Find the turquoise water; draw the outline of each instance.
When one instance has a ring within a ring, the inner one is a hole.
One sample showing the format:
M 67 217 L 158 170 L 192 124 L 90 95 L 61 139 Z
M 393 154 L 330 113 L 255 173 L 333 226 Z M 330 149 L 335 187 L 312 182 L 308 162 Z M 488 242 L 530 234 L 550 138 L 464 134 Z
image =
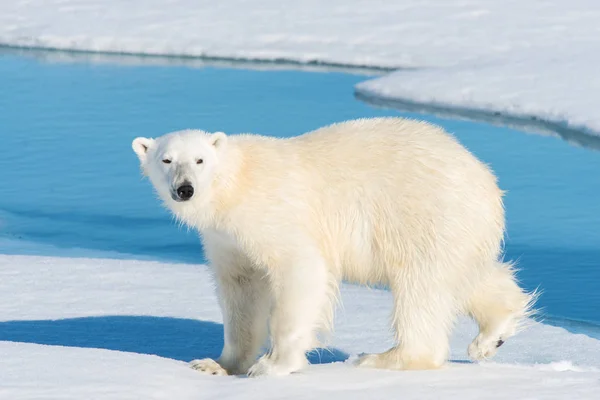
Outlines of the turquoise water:
M 539 287 L 544 291 L 539 304 L 551 315 L 600 323 L 600 156 L 600 152 L 574 147 L 558 139 L 488 125 L 374 108 L 353 98 L 353 85 L 369 77 L 344 73 L 246 69 L 226 67 L 192 67 L 78 62 L 53 63 L 8 53 L 0 53 L 0 240 L 0 253 L 53 254 L 60 248 L 63 254 L 126 254 L 130 257 L 192 262 L 203 261 L 197 234 L 178 228 L 153 195 L 149 183 L 140 178 L 138 162 L 129 145 L 135 136 L 155 136 L 174 130 L 191 127 L 235 133 L 247 131 L 278 136 L 293 136 L 332 122 L 361 117 L 400 115 L 425 119 L 443 126 L 495 170 L 505 191 L 508 222 L 507 258 L 519 258 L 520 278 L 527 288 Z

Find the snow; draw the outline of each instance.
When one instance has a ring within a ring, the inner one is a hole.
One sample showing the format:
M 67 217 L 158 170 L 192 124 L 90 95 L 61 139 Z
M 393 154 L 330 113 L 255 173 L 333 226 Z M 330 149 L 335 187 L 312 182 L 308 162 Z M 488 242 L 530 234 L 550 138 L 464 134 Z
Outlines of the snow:
M 390 75 L 358 84 L 357 92 L 366 98 L 401 100 L 456 109 L 484 111 L 528 120 L 532 117 L 566 128 L 600 135 L 600 115 L 596 111 L 600 98 L 600 76 L 596 73 L 600 50 L 599 6 L 596 0 L 529 0 L 465 0 L 448 2 L 444 0 L 407 0 L 400 2 L 377 0 L 334 0 L 326 2 L 311 0 L 299 2 L 225 0 L 217 2 L 206 0 L 151 0 L 147 1 L 49 0 L 42 3 L 23 0 L 0 0 L 0 45 L 87 51 L 234 59 L 282 61 L 319 64 L 380 67 L 400 70 Z
M 438 70 L 398 71 L 380 78 L 359 83 L 356 87 L 357 94 L 368 99 L 399 101 L 403 100 L 438 108 L 461 109 L 475 112 L 500 113 L 504 116 L 522 118 L 524 124 L 533 118 L 555 124 L 560 127 L 583 131 L 590 134 L 600 134 L 600 119 L 597 112 L 597 105 L 600 98 L 595 98 L 600 91 L 600 81 L 594 63 L 579 57 L 561 61 L 560 64 L 553 63 L 552 57 L 539 57 L 533 62 L 510 62 L 485 66 L 474 66 L 446 69 L 442 72 Z
M 350 364 L 360 352 L 383 351 L 392 344 L 392 336 L 387 323 L 391 305 L 391 294 L 385 291 L 344 285 L 342 292 L 343 307 L 336 314 L 336 329 L 330 348 L 311 355 L 312 365 L 305 371 L 285 377 L 256 378 L 205 376 L 189 368 L 187 362 L 194 358 L 218 356 L 222 343 L 222 321 L 214 293 L 208 266 L 105 258 L 0 255 L 0 291 L 3 295 L 0 312 L 0 399 L 7 399 L 164 399 L 245 398 L 249 399 L 304 398 L 352 399 L 397 396 L 407 399 L 438 397 L 493 398 L 595 399 L 600 388 L 600 341 L 581 334 L 572 334 L 561 328 L 535 322 L 526 330 L 505 343 L 494 360 L 479 364 L 467 362 L 466 347 L 476 333 L 476 326 L 468 319 L 460 319 L 453 335 L 451 361 L 446 368 L 436 371 L 394 371 L 359 369 Z

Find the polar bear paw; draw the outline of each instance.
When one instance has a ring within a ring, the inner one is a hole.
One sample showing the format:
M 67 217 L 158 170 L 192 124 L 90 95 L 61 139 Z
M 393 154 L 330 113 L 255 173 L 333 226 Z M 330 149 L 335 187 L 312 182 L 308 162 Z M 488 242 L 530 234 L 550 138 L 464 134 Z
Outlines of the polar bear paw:
M 479 334 L 468 347 L 468 354 L 471 359 L 479 361 L 485 360 L 494 356 L 499 348 L 505 341 L 501 338 L 494 337 Z
M 354 361 L 354 365 L 358 367 L 371 368 L 381 368 L 381 362 L 380 358 L 381 358 L 379 354 L 364 354 L 364 353 L 359 355 L 357 359 Z
M 214 360 L 209 358 L 193 360 L 190 363 L 191 368 L 200 372 L 204 374 L 223 376 L 228 375 L 228 372 L 220 365 Z
M 392 349 L 386 352 L 377 354 L 361 354 L 354 362 L 355 366 L 366 368 L 372 368 L 394 370 L 421 370 L 438 369 L 444 364 L 443 357 L 436 357 L 433 355 L 424 355 L 409 357 L 399 355 L 397 349 Z
M 396 357 L 388 357 L 388 353 L 372 354 L 366 354 L 364 353 L 359 355 L 357 359 L 354 361 L 354 365 L 361 368 L 373 368 L 377 369 L 400 370 L 405 369 L 405 365 L 401 360 Z
M 260 358 L 248 371 L 248 377 L 269 376 L 281 376 L 290 374 L 304 368 L 308 363 L 306 358 L 297 362 L 286 362 L 276 361 L 267 355 Z

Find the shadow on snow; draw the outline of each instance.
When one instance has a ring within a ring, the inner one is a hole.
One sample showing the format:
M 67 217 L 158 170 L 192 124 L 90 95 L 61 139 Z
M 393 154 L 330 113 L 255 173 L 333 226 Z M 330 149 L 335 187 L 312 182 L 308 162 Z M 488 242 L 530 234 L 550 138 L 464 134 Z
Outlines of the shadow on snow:
M 218 358 L 223 345 L 223 324 L 206 321 L 163 317 L 141 316 L 106 316 L 104 317 L 88 317 L 54 320 L 9 321 L 0 323 L 0 341 L 8 341 L 87 348 L 96 348 L 154 355 L 187 362 L 193 359 L 206 357 Z M 347 354 L 337 349 L 330 348 L 326 349 L 317 349 L 308 354 L 309 361 L 313 364 L 322 364 L 343 361 L 349 358 Z

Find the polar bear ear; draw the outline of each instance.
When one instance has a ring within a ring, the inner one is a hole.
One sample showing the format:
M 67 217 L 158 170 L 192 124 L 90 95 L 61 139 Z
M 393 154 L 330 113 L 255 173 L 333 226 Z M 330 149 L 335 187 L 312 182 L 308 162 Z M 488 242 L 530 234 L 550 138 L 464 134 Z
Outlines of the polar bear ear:
M 134 139 L 132 143 L 132 147 L 134 151 L 142 162 L 145 161 L 148 150 L 154 141 L 153 139 L 143 137 L 139 137 Z
M 216 132 L 211 135 L 211 143 L 214 147 L 218 149 L 223 147 L 226 144 L 227 140 L 227 135 L 223 132 Z

